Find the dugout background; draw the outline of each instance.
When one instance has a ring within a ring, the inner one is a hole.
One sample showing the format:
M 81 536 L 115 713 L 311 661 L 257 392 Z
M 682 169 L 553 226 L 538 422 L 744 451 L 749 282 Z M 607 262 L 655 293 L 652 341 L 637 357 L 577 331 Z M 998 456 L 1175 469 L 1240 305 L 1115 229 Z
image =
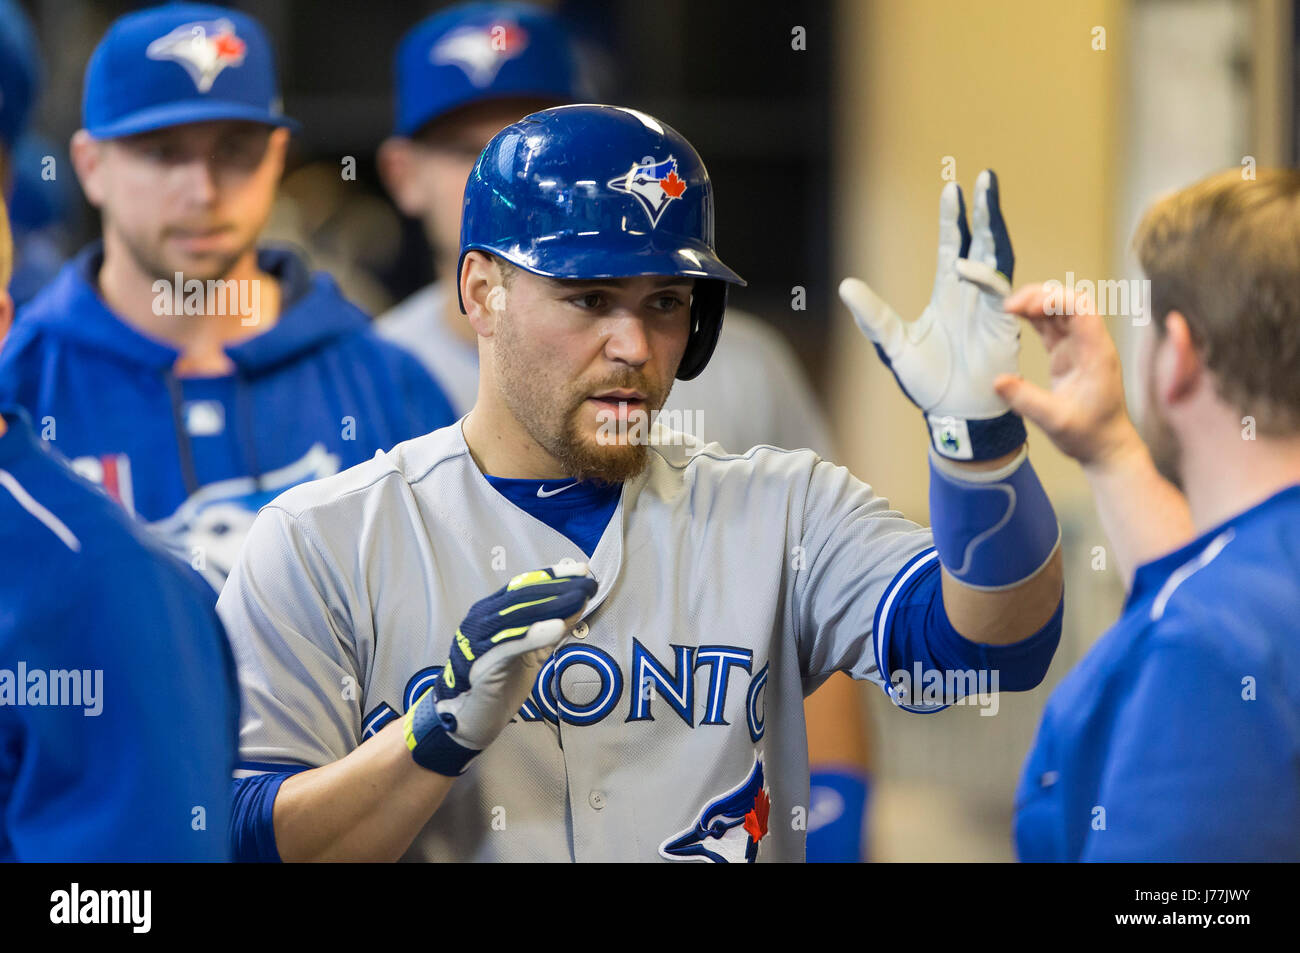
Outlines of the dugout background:
M 804 2 L 726 0 L 552 0 L 586 43 L 591 74 L 604 99 L 644 109 L 678 127 L 700 150 L 717 184 L 719 247 L 723 258 L 751 282 L 733 300 L 776 326 L 796 349 L 831 417 L 843 462 L 911 517 L 926 520 L 925 428 L 833 294 L 840 277 L 852 273 L 866 279 L 907 318 L 920 313 L 932 284 L 937 202 L 946 166 L 969 191 L 980 167 L 996 167 L 1017 259 L 1016 283 L 1075 275 L 1100 280 L 1139 277 L 1127 243 L 1140 212 L 1158 193 L 1252 158 L 1260 165 L 1296 162 L 1296 20 L 1291 0 L 984 0 L 808 0 Z M 232 4 L 260 17 L 277 47 L 287 113 L 303 121 L 271 233 L 301 243 L 362 305 L 377 311 L 430 280 L 432 263 L 417 226 L 398 217 L 374 178 L 373 149 L 391 128 L 390 54 L 404 30 L 443 3 L 378 0 L 260 0 Z M 1062 646 L 1045 685 L 1026 695 L 1005 696 L 995 718 L 965 708 L 923 718 L 904 714 L 867 689 L 880 771 L 871 822 L 873 851 L 879 860 L 1011 859 L 1012 793 L 1049 690 L 1115 618 L 1124 595 L 1114 571 L 1096 562 L 1105 545 L 1080 473 L 1030 428 L 1035 463 L 1062 518 L 1067 572 L 1067 621 Z M 62 170 L 54 186 L 66 207 L 66 223 L 58 237 L 70 252 L 95 231 L 66 158 L 66 142 L 79 123 L 82 73 L 91 49 L 113 17 L 144 4 L 110 0 L 20 0 L 36 23 L 48 76 L 33 124 Z M 1046 380 L 1043 348 L 1027 332 L 1021 368 L 1027 377 Z M 1116 319 L 1111 329 L 1128 358 L 1134 334 L 1130 323 Z M 359 178 L 344 184 L 337 173 L 343 156 L 355 157 Z M 790 308 L 795 285 L 806 290 L 806 311 Z M 791 49 L 791 30 L 806 30 L 806 50 Z

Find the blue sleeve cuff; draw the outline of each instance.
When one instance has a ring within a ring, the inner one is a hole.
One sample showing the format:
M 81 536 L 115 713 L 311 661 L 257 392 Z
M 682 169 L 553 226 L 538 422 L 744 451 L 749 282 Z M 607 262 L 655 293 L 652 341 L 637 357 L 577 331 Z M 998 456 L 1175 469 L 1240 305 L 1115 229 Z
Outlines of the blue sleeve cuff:
M 1039 631 L 1023 640 L 1003 646 L 969 641 L 954 628 L 943 605 L 941 568 L 934 549 L 918 554 L 896 574 L 876 612 L 877 660 L 891 700 L 910 712 L 927 713 L 938 711 L 968 695 L 1030 690 L 1042 682 L 1058 644 L 1062 629 L 1064 601 L 1063 596 L 1051 618 Z
M 233 861 L 238 862 L 280 863 L 281 859 L 276 845 L 273 818 L 274 801 L 283 782 L 297 772 L 288 771 L 281 773 L 269 773 L 234 779 L 231 836 Z
M 864 828 L 870 788 L 870 777 L 859 770 L 821 768 L 811 773 L 806 860 L 810 863 L 859 863 L 865 859 L 865 839 Z

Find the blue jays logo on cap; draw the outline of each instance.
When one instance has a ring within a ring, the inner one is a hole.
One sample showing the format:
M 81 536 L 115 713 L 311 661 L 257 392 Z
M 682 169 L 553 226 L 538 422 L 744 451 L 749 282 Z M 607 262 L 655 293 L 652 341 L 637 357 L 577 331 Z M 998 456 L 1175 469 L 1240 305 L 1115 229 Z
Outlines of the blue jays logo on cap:
M 438 40 L 430 50 L 430 62 L 439 65 L 449 64 L 459 67 L 474 86 L 481 89 L 490 86 L 505 63 L 521 55 L 528 45 L 528 33 L 516 23 L 505 22 L 487 26 L 469 25 L 452 31 Z
M 561 17 L 525 3 L 479 2 L 454 4 L 421 21 L 405 34 L 398 48 L 396 62 L 396 134 L 409 137 L 434 120 L 462 106 L 492 99 L 516 97 L 561 103 L 587 101 L 571 39 Z
M 681 197 L 686 189 L 686 182 L 677 175 L 677 161 L 671 154 L 666 160 L 658 161 L 651 157 L 645 157 L 638 163 L 634 163 L 627 173 L 609 180 L 608 187 L 634 196 L 646 212 L 653 228 L 657 224 L 664 211 L 671 202 Z
M 239 66 L 244 62 L 245 42 L 236 34 L 234 25 L 227 19 L 188 23 L 180 26 L 152 42 L 146 50 L 146 57 L 156 60 L 172 60 L 184 67 L 200 93 L 207 93 L 218 75 L 228 66 Z
M 753 767 L 745 780 L 735 788 L 709 802 L 701 811 L 692 827 L 665 841 L 660 847 L 661 856 L 669 860 L 723 863 L 755 862 L 761 840 L 768 834 L 770 797 L 765 785 L 762 758 L 756 758 Z
M 297 125 L 282 114 L 271 44 L 257 20 L 238 10 L 203 4 L 180 3 L 142 9 L 116 19 L 93 52 L 86 69 L 83 91 L 83 127 L 94 138 L 111 139 L 189 123 L 230 120 L 293 128 Z

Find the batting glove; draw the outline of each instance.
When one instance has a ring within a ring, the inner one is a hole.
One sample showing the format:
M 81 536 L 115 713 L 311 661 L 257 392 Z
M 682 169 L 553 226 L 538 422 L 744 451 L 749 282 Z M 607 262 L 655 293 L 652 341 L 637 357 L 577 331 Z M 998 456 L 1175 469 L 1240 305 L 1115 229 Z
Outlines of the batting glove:
M 474 604 L 457 630 L 449 661 L 433 684 L 408 711 L 403 720 L 405 741 L 415 761 L 431 771 L 453 777 L 463 773 L 470 760 L 495 740 L 526 699 L 542 666 L 596 591 L 598 585 L 583 563 L 570 562 L 517 575 L 503 588 Z
M 1026 436 L 1023 421 L 994 390 L 993 381 L 999 374 L 1018 372 L 1019 326 L 1015 317 L 1002 312 L 1001 300 L 1010 292 L 1015 257 L 1000 209 L 997 180 L 992 170 L 984 170 L 977 179 L 972 227 L 968 229 L 963 194 L 957 183 L 949 183 L 941 194 L 938 266 L 930 302 L 917 321 L 906 322 L 862 281 L 847 277 L 838 290 L 862 331 L 872 340 L 882 361 L 891 369 L 907 397 L 924 412 L 936 452 L 950 459 L 973 460 L 995 459 L 1020 447 Z

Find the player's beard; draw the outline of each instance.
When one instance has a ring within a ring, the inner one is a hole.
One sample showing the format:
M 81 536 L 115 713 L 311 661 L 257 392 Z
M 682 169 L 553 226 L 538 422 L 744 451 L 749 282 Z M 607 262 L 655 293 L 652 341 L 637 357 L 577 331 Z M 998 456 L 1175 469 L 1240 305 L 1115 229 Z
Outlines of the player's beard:
M 1146 394 L 1139 427 L 1141 435 L 1148 448 L 1157 472 L 1181 491 L 1183 487 L 1181 473 L 1181 444 L 1175 431 L 1160 413 L 1155 393 L 1154 352 L 1145 373 Z
M 193 279 L 201 281 L 223 279 L 233 270 L 242 257 L 248 253 L 256 241 L 256 234 L 232 252 L 205 255 L 198 260 L 168 262 L 162 248 L 163 238 L 154 243 L 148 243 L 120 229 L 116 233 L 139 271 L 154 281 L 161 280 L 172 282 L 179 271 L 185 281 Z
M 494 337 L 496 381 L 508 409 L 533 440 L 557 460 L 571 478 L 615 484 L 637 477 L 647 465 L 648 449 L 646 442 L 603 442 L 589 422 L 593 415 L 585 402 L 590 395 L 613 389 L 637 390 L 646 395 L 645 406 L 652 416 L 661 408 L 672 385 L 659 386 L 632 367 L 596 381 L 577 382 L 540 365 L 516 334 L 515 323 L 508 315 L 499 323 Z

